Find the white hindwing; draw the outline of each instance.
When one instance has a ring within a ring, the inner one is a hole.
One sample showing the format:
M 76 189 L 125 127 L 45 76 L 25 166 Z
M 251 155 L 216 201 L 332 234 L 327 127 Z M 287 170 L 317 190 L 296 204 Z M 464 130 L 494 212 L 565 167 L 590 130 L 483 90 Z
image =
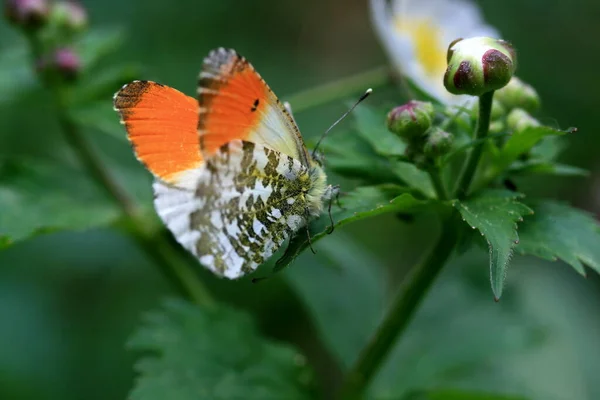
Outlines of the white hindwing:
M 307 169 L 297 160 L 262 145 L 238 140 L 234 140 L 221 147 L 219 151 L 207 160 L 201 171 L 196 191 L 186 191 L 174 188 L 158 181 L 154 183 L 155 195 L 155 206 L 159 215 L 181 244 L 199 258 L 201 263 L 217 274 L 233 279 L 250 272 L 272 255 L 282 242 L 306 223 L 307 211 L 307 195 L 312 185 Z

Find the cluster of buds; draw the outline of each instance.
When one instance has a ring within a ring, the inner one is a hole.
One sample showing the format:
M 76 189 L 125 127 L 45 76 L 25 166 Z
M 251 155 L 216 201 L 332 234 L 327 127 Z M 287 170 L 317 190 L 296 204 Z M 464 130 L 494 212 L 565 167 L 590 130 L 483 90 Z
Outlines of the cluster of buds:
M 88 19 L 86 9 L 76 0 L 61 1 L 39 0 L 5 0 L 4 11 L 6 18 L 15 26 L 33 35 L 33 40 L 37 41 L 41 50 L 36 65 L 37 71 L 44 76 L 57 76 L 69 81 L 74 79 L 79 73 L 81 66 L 78 54 L 70 47 L 74 34 L 79 33 L 87 27 Z M 45 34 L 40 32 L 46 28 Z
M 434 109 L 432 104 L 428 102 L 414 101 L 414 100 L 393 109 L 388 113 L 387 121 L 388 129 L 393 133 L 400 137 L 407 145 L 405 152 L 406 158 L 420 168 L 425 169 L 432 165 L 436 159 L 448 152 L 452 146 L 453 138 L 451 134 L 433 126 Z
M 540 99 L 538 94 L 532 86 L 524 82 L 517 77 L 513 77 L 509 83 L 503 88 L 499 90 L 495 93 L 495 99 L 510 111 L 511 109 L 519 108 L 531 113 L 536 112 L 540 107 Z
M 506 125 L 511 132 L 519 132 L 527 128 L 541 125 L 531 114 L 536 112 L 540 107 L 540 100 L 539 96 L 533 87 L 514 76 L 511 81 L 503 88 L 497 91 L 495 96 L 496 100 L 506 108 L 508 114 L 506 117 Z
M 529 114 L 538 110 L 540 106 L 540 99 L 534 88 L 513 75 L 516 67 L 516 54 L 512 46 L 506 41 L 483 37 L 477 37 L 463 40 L 459 39 L 449 45 L 447 57 L 448 65 L 444 78 L 444 86 L 452 93 L 479 96 L 495 90 L 495 95 L 492 105 L 489 130 L 492 133 L 499 133 L 507 130 L 512 133 L 517 133 L 531 127 L 540 126 L 539 122 Z M 473 112 L 473 116 L 477 115 L 479 106 L 475 105 Z

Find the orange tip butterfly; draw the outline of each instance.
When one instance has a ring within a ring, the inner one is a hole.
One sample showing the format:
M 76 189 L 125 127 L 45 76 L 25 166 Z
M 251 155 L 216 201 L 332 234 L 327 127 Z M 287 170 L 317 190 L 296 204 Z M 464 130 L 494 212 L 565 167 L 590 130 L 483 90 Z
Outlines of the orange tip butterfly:
M 154 205 L 159 216 L 180 244 L 197 257 L 202 264 L 218 275 L 234 279 L 253 271 L 276 251 L 284 241 L 321 214 L 325 203 L 336 193 L 336 188 L 327 184 L 324 170 L 308 151 L 297 126 L 290 113 L 248 61 L 233 50 L 220 48 L 210 52 L 204 61 L 198 84 L 197 100 L 167 86 L 148 81 L 134 81 L 124 86 L 114 95 L 114 108 L 119 112 L 136 156 L 154 176 Z

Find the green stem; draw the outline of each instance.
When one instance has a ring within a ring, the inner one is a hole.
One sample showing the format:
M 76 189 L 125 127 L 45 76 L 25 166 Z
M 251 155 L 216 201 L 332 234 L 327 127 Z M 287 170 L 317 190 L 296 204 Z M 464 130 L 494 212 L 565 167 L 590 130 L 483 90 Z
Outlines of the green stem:
M 388 67 L 381 66 L 376 68 L 347 77 L 302 91 L 287 97 L 282 97 L 292 105 L 292 109 L 294 113 L 325 104 L 334 100 L 349 96 L 362 90 L 384 86 L 392 81 L 392 74 Z
M 39 79 L 49 90 L 53 96 L 58 120 L 67 142 L 70 146 L 82 165 L 97 184 L 120 209 L 126 219 L 129 230 L 136 241 L 144 251 L 162 270 L 166 277 L 175 284 L 182 294 L 203 307 L 211 307 L 214 303 L 210 295 L 191 266 L 165 236 L 160 233 L 151 232 L 147 229 L 148 223 L 137 211 L 137 207 L 128 194 L 110 175 L 88 141 L 84 137 L 76 123 L 71 119 L 68 113 L 68 105 L 64 95 L 64 86 L 56 76 L 49 74 L 39 74 Z M 29 33 L 28 37 L 33 64 L 43 56 L 43 49 L 38 37 Z
M 76 154 L 83 165 L 90 175 L 116 204 L 121 208 L 123 212 L 128 218 L 135 219 L 137 213 L 135 205 L 123 188 L 111 178 L 108 172 L 104 169 L 101 161 L 94 152 L 89 143 L 79 132 L 77 127 L 73 121 L 67 116 L 62 105 L 58 105 L 57 113 L 60 125 L 67 141 Z
M 150 258 L 154 260 L 167 278 L 179 292 L 190 299 L 196 304 L 206 308 L 210 308 L 214 306 L 215 302 L 191 265 L 185 254 L 173 245 L 163 229 L 155 232 L 144 232 L 131 226 L 132 235 L 138 244 Z M 131 224 L 147 223 L 147 221 L 130 220 Z
M 350 370 L 342 387 L 341 394 L 341 399 L 361 399 L 370 381 L 381 366 L 398 338 L 407 327 L 418 306 L 451 254 L 456 242 L 456 233 L 454 227 L 455 212 L 453 211 L 450 217 L 442 221 L 442 231 L 435 246 L 425 260 L 411 271 L 410 275 L 406 278 L 399 289 L 398 294 L 373 337 L 361 353 L 358 360 Z
M 480 96 L 479 101 L 479 114 L 477 124 L 475 140 L 481 142 L 474 146 L 474 147 L 466 160 L 455 190 L 455 197 L 460 199 L 465 197 L 468 194 L 471 183 L 476 171 L 484 146 L 483 139 L 487 136 L 489 129 L 492 104 L 494 92 L 490 91 Z
M 438 199 L 442 201 L 448 200 L 448 195 L 443 180 L 441 176 L 441 172 L 440 168 L 436 166 L 429 169 L 428 172 L 435 190 L 437 195 Z

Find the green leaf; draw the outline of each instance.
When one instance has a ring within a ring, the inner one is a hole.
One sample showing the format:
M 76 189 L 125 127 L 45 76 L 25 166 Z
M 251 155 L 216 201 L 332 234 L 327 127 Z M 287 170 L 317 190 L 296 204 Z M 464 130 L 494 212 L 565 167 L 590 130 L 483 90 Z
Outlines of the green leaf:
M 127 141 L 125 129 L 120 123 L 120 119 L 118 115 L 113 109 L 112 102 L 106 101 L 96 102 L 71 108 L 68 112 L 73 120 L 78 124 L 83 127 L 96 130 L 109 135 L 122 141 Z
M 403 335 L 391 351 L 387 360 L 373 382 L 366 399 L 400 399 L 406 393 L 417 389 L 460 386 L 479 387 L 501 390 L 492 383 L 499 381 L 492 368 L 504 371 L 506 358 L 519 356 L 539 342 L 539 327 L 526 312 L 510 307 L 510 303 L 496 304 L 490 301 L 486 291 L 481 289 L 481 280 L 472 283 L 474 274 L 484 279 L 478 265 L 466 264 L 464 257 L 444 269 L 443 274 L 436 282 Z M 337 232 L 318 245 L 316 256 L 307 252 L 297 259 L 298 266 L 287 270 L 285 276 L 305 304 L 320 337 L 343 371 L 347 371 L 375 331 L 390 302 L 389 295 L 397 291 L 397 281 L 387 275 L 388 268 L 379 255 L 348 236 Z M 391 266 L 399 269 L 401 261 L 395 261 Z M 490 375 L 481 375 L 484 369 Z M 505 379 L 498 385 L 507 384 Z M 396 256 L 401 260 L 403 253 Z
M 530 153 L 532 157 L 541 160 L 549 162 L 554 161 L 568 146 L 568 142 L 564 136 L 547 136 L 532 148 Z
M 520 224 L 520 244 L 515 249 L 521 254 L 531 255 L 550 260 L 560 259 L 572 266 L 576 271 L 585 276 L 584 263 L 600 273 L 600 226 L 593 216 L 586 212 L 572 207 L 568 205 L 552 201 L 538 201 L 531 204 L 536 213 L 524 219 L 524 222 Z
M 128 343 L 129 348 L 149 353 L 136 363 L 135 368 L 140 375 L 130 395 L 131 400 L 175 399 L 179 400 L 214 399 L 314 399 L 312 371 L 307 367 L 305 359 L 300 353 L 288 346 L 267 341 L 259 336 L 254 325 L 248 315 L 222 306 L 206 311 L 181 301 L 166 302 L 163 310 L 147 315 L 144 324 L 134 335 Z
M 79 79 L 78 85 L 69 93 L 70 97 L 69 101 L 71 106 L 84 105 L 93 102 L 100 102 L 110 104 L 112 109 L 112 101 L 110 101 L 115 93 L 125 84 L 130 82 L 140 76 L 140 68 L 136 65 L 120 64 L 116 66 L 112 66 L 88 73 L 84 73 Z
M 359 187 L 348 194 L 340 197 L 340 207 L 333 202 L 331 215 L 336 228 L 352 222 L 372 217 L 386 213 L 415 211 L 433 203 L 423 200 L 419 200 L 408 193 L 403 193 L 406 189 L 396 185 L 382 185 L 376 186 Z M 308 237 L 302 229 L 292 238 L 284 255 L 278 261 L 274 271 L 279 271 L 292 262 L 299 253 L 309 247 Z M 331 222 L 326 213 L 310 224 L 310 232 L 311 242 L 314 243 L 324 237 L 331 226 Z
M 4 245 L 25 239 L 35 234 L 63 229 L 86 229 L 109 224 L 117 219 L 120 214 L 118 209 L 79 171 L 62 166 L 32 160 L 22 161 L 0 161 L 0 209 L 6 210 L 0 214 L 0 236 Z
M 11 101 L 16 96 L 21 95 L 25 92 L 30 91 L 37 85 L 36 79 L 30 64 L 25 42 L 20 42 L 15 45 L 8 48 L 4 48 L 0 50 L 0 103 Z
M 405 183 L 409 186 L 414 188 L 429 198 L 435 198 L 435 192 L 428 173 L 419 169 L 413 164 L 406 162 L 395 162 L 392 167 L 393 173 Z
M 526 397 L 507 395 L 480 392 L 474 392 L 459 390 L 447 390 L 440 389 L 436 390 L 413 392 L 404 397 L 404 400 L 526 400 Z
M 366 105 L 362 105 L 354 110 L 353 113 L 356 123 L 356 127 L 359 133 L 366 141 L 370 143 L 376 153 L 385 156 L 392 156 L 394 157 L 403 156 L 406 146 L 402 140 L 388 130 L 386 126 L 387 111 L 380 112 Z
M 546 137 L 548 137 L 564 135 L 566 132 L 557 130 L 544 126 L 540 126 L 536 127 L 531 127 L 527 128 L 522 131 L 513 133 L 502 148 L 499 155 L 496 158 L 494 162 L 494 168 L 497 173 L 499 173 L 507 169 L 512 163 L 518 159 L 520 155 L 528 152 L 541 140 Z
M 335 136 L 329 141 L 321 143 L 321 148 L 325 156 L 325 164 L 328 170 L 332 170 L 338 175 L 363 182 L 371 185 L 375 184 L 395 182 L 401 183 L 396 175 L 391 171 L 391 161 L 377 154 L 371 147 L 367 141 L 357 134 L 349 134 L 343 137 Z
M 96 29 L 91 31 L 76 42 L 74 46 L 76 51 L 79 55 L 83 65 L 84 73 L 93 68 L 102 60 L 107 56 L 116 51 L 123 43 L 125 37 L 122 30 L 118 29 Z
M 531 161 L 523 162 L 515 162 L 510 168 L 510 173 L 517 175 L 538 175 L 543 174 L 559 176 L 589 176 L 589 171 L 573 166 L 557 163 L 534 160 Z
M 523 216 L 533 213 L 530 208 L 516 200 L 523 196 L 513 192 L 501 190 L 492 190 L 484 192 L 475 198 L 464 201 L 455 201 L 454 205 L 460 212 L 464 221 L 474 229 L 478 229 L 487 240 L 490 250 L 490 276 L 493 293 L 496 299 L 500 298 L 507 269 L 512 254 L 513 248 L 519 241 L 516 221 L 522 221 Z
M 509 379 L 504 373 L 507 365 L 513 365 L 514 359 L 537 349 L 544 343 L 543 326 L 527 311 L 514 306 L 510 301 L 499 304 L 490 301 L 487 290 L 481 290 L 485 277 L 479 265 L 462 256 L 446 267 L 429 292 L 407 329 L 389 354 L 387 360 L 371 385 L 369 399 L 400 399 L 407 393 L 417 390 L 435 390 L 439 388 L 484 389 L 495 392 L 504 391 L 508 387 L 516 393 L 527 393 L 528 378 L 515 375 Z M 349 288 L 346 293 L 354 292 Z

